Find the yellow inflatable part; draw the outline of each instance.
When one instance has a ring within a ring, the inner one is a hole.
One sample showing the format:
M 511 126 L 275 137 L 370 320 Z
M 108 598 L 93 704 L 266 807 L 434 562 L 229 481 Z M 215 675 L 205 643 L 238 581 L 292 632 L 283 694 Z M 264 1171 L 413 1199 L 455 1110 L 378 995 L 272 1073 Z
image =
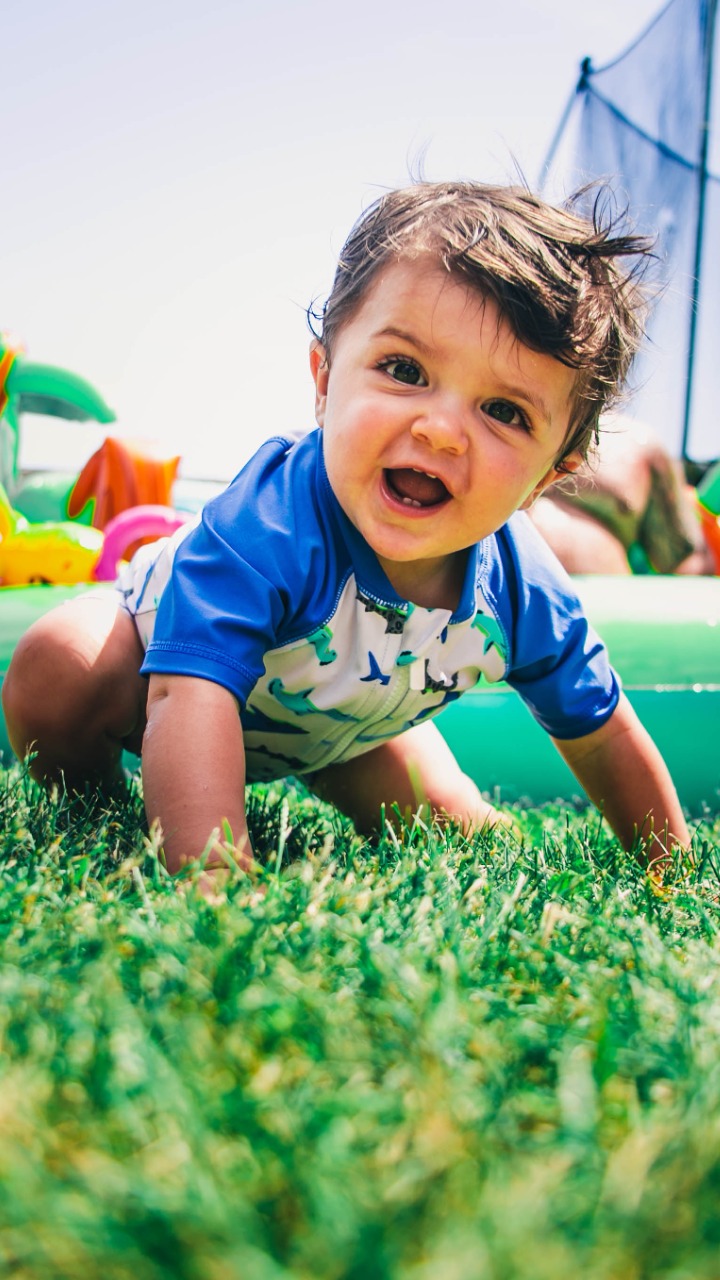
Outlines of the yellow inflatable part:
M 93 580 L 94 572 L 102 551 L 104 538 L 101 530 L 69 522 L 28 525 L 24 528 L 18 527 L 4 536 L 0 542 L 0 585 L 5 586 L 17 586 L 34 583 L 57 583 L 74 584 Z
M 68 521 L 31 524 L 12 508 L 4 488 L 0 484 L 0 586 L 21 586 L 34 583 L 73 584 L 91 581 L 103 549 L 104 534 L 99 530 Z
M 13 533 L 17 528 L 26 527 L 28 522 L 18 513 L 13 509 L 9 501 L 4 487 L 0 483 L 0 539 L 4 539 Z

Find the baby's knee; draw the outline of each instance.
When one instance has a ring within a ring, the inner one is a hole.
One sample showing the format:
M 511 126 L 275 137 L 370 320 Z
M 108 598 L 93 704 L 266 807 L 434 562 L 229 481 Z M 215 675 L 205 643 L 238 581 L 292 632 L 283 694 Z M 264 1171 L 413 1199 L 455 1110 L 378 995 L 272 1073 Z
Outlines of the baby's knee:
M 10 739 L 16 753 L 23 755 L 33 743 L 49 745 L 63 739 L 63 753 L 105 734 L 131 733 L 141 718 L 145 685 L 138 674 L 142 656 L 131 620 L 110 602 L 81 598 L 46 614 L 34 623 L 17 644 L 3 687 L 3 703 Z
M 10 739 L 16 753 L 23 757 L 29 745 L 64 717 L 69 684 L 68 679 L 67 648 L 48 625 L 46 618 L 41 618 L 18 640 L 2 686 L 2 705 Z
M 11 659 L 2 689 L 3 705 L 6 711 L 18 712 L 26 706 L 30 708 L 39 705 L 52 706 L 56 701 L 52 694 L 60 691 L 58 687 L 58 661 L 57 646 L 43 619 L 33 625 L 18 641 Z

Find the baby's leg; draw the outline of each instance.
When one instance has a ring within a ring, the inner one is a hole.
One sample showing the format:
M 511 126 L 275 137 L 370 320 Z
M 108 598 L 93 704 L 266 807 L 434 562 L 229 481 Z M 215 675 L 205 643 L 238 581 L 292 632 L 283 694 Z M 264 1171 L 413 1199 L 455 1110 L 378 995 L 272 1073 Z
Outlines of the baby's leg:
M 39 779 L 54 780 L 64 776 L 67 786 L 76 789 L 88 782 L 112 789 L 122 778 L 120 761 L 123 747 L 139 753 L 144 729 L 147 681 L 138 674 L 144 654 L 131 617 L 118 605 L 116 596 L 85 596 L 65 603 L 37 620 L 18 643 L 2 688 L 3 707 L 10 741 L 20 759 L 35 751 L 30 771 Z
M 453 817 L 468 832 L 503 821 L 502 816 L 483 799 L 475 783 L 461 770 L 450 749 L 435 725 L 428 721 L 362 755 L 341 764 L 330 766 L 316 776 L 313 785 L 318 794 L 351 817 L 360 831 L 368 832 L 379 826 L 381 805 L 385 805 L 388 817 L 392 817 L 391 807 L 396 804 L 406 818 L 423 806 L 434 814 Z

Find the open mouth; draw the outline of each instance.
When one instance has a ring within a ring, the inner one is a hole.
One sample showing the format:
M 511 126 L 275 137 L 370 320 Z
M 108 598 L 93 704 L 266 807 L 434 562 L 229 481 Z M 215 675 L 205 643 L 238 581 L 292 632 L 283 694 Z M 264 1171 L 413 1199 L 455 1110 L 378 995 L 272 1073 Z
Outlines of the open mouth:
M 449 500 L 451 495 L 443 482 L 435 475 L 412 468 L 385 469 L 384 476 L 388 492 L 397 500 L 407 507 L 426 509 L 439 506 Z

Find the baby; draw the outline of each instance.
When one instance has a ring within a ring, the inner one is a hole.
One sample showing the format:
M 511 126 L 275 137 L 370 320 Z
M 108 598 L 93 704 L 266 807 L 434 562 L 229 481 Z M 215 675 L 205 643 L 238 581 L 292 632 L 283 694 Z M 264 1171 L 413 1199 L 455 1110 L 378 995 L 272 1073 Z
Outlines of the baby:
M 141 754 L 147 820 L 159 821 L 170 871 L 205 853 L 211 871 L 228 849 L 242 865 L 250 856 L 244 801 L 245 782 L 294 775 L 351 816 L 362 831 L 377 825 L 383 806 L 449 816 L 473 831 L 500 817 L 458 766 L 432 719 L 479 680 L 507 680 L 521 695 L 621 840 L 630 846 L 638 832 L 653 841 L 650 858 L 690 839 L 665 763 L 621 691 L 601 641 L 587 623 L 571 583 L 524 512 L 549 485 L 579 466 L 595 436 L 599 414 L 617 395 L 642 334 L 643 297 L 627 261 L 643 266 L 648 244 L 548 205 L 524 189 L 459 183 L 422 183 L 384 195 L 360 219 L 345 245 L 310 357 L 318 429 L 296 442 L 279 434 L 268 440 L 194 525 L 139 551 L 120 577 L 115 595 L 79 597 L 40 619 L 19 643 L 2 691 L 12 746 L 40 779 L 64 777 L 69 787 L 117 784 L 123 747 Z

